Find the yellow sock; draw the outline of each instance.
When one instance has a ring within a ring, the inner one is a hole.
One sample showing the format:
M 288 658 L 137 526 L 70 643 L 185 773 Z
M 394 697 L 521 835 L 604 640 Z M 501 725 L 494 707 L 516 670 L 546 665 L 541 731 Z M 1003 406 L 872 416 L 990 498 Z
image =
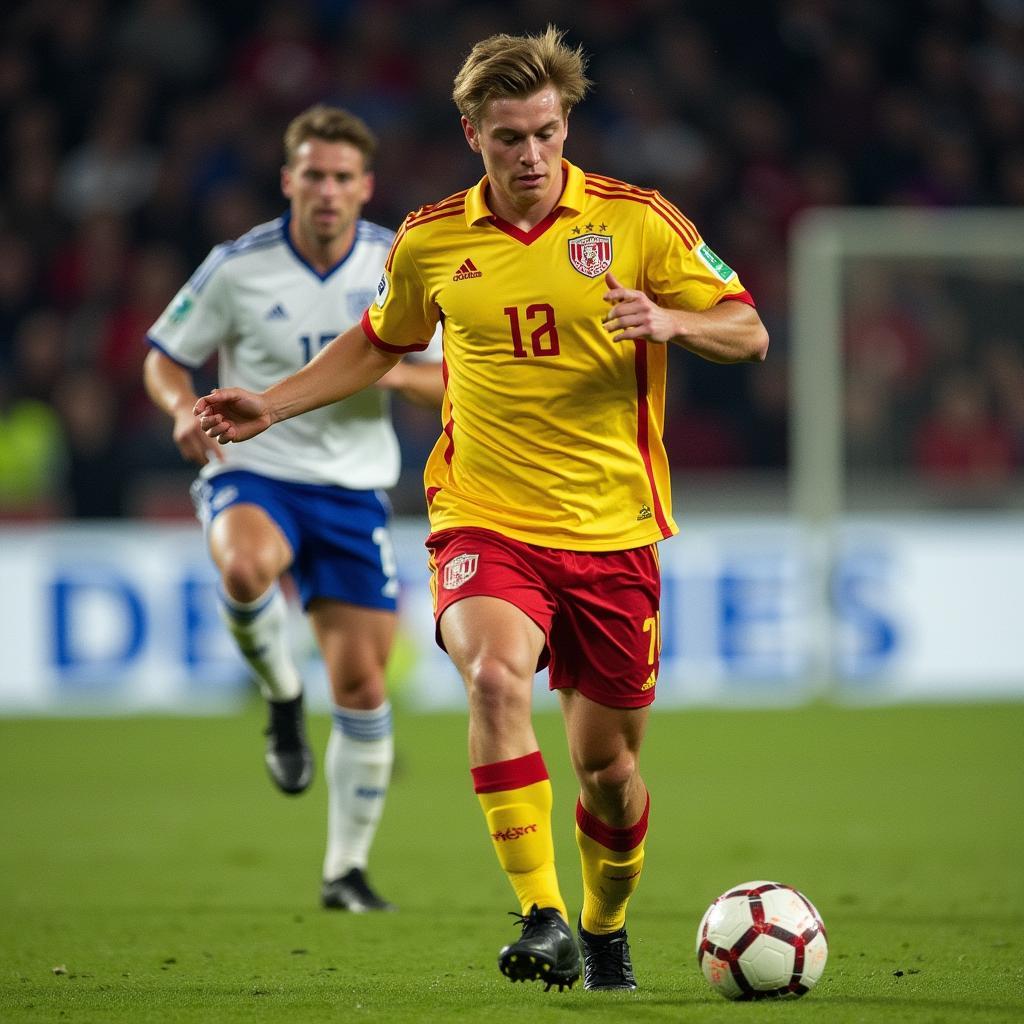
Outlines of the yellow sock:
M 551 823 L 552 789 L 541 754 L 537 751 L 523 757 L 472 768 L 474 787 L 483 810 L 496 854 L 519 900 L 524 916 L 535 903 L 541 908 L 554 907 L 567 919 L 566 907 L 560 893 L 555 870 Z
M 643 864 L 650 801 L 648 797 L 643 814 L 635 825 L 623 828 L 615 828 L 607 825 L 591 814 L 578 801 L 576 835 L 581 858 L 583 879 L 583 903 L 581 923 L 584 930 L 593 934 L 608 934 L 624 927 L 628 900 L 638 885 Z

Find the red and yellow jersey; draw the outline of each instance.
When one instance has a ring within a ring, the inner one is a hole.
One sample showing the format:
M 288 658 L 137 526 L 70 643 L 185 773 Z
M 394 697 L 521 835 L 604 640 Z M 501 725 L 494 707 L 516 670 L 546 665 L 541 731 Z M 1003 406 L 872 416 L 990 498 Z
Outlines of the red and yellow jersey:
M 641 289 L 661 306 L 702 312 L 727 297 L 751 301 L 735 274 L 703 242 L 693 225 L 658 193 L 587 173 L 564 161 L 565 185 L 558 207 L 528 233 L 495 217 L 486 204 L 487 178 L 470 189 L 410 214 L 396 236 L 375 300 L 361 321 L 370 340 L 389 352 L 419 351 L 442 321 L 446 391 L 442 412 L 443 431 L 424 470 L 431 529 L 477 525 L 541 547 L 597 551 L 630 549 L 665 538 L 678 531 L 671 514 L 669 468 L 662 440 L 667 346 L 644 341 L 615 343 L 602 325 L 609 268 L 625 287 Z

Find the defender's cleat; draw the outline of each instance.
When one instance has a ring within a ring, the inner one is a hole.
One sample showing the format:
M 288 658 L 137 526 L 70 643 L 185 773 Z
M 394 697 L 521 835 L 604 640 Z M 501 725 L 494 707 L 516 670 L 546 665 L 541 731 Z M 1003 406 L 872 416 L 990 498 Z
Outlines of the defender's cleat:
M 585 990 L 635 990 L 637 986 L 631 961 L 626 929 L 622 928 L 608 935 L 595 935 L 584 930 L 580 921 L 577 926 L 583 957 Z
M 379 911 L 391 912 L 397 909 L 394 905 L 380 897 L 371 887 L 363 871 L 354 867 L 344 875 L 323 883 L 321 894 L 321 903 L 324 908 L 346 910 L 355 913 Z
M 302 694 L 295 698 L 284 702 L 268 701 L 269 719 L 265 734 L 268 738 L 265 756 L 265 762 L 271 778 L 278 788 L 288 794 L 298 794 L 307 789 L 312 781 L 314 770 L 314 758 L 306 740 Z
M 513 982 L 538 980 L 545 981 L 545 992 L 555 985 L 560 989 L 570 988 L 580 975 L 579 949 L 568 925 L 555 908 L 539 908 L 535 903 L 527 915 L 513 914 L 522 926 L 522 934 L 518 941 L 502 948 L 498 958 L 499 970 Z

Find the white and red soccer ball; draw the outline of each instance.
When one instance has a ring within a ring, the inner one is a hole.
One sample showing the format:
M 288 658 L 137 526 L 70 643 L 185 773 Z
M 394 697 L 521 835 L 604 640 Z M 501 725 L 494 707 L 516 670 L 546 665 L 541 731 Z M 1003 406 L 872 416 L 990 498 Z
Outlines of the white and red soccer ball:
M 698 962 L 709 984 L 726 998 L 740 1000 L 800 997 L 814 987 L 824 971 L 828 954 L 827 934 L 819 913 L 804 895 L 792 887 L 771 881 L 749 881 L 733 887 L 713 901 L 703 917 L 697 932 L 696 949 Z

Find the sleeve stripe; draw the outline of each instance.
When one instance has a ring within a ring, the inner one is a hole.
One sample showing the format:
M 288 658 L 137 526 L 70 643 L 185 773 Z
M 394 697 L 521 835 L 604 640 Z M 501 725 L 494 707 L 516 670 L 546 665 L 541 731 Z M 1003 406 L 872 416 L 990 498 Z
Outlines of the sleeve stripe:
M 591 173 L 586 173 L 587 184 L 592 184 L 596 187 L 614 190 L 621 190 L 648 197 L 653 197 L 656 191 L 652 189 L 646 189 L 603 175 Z
M 435 214 L 413 222 L 410 215 L 399 229 L 396 235 L 385 263 L 385 269 L 390 273 L 392 269 L 395 255 L 400 244 L 411 229 L 439 220 L 459 215 L 462 211 L 462 206 Z
M 585 193 L 604 199 L 621 200 L 636 202 L 655 210 L 684 241 L 688 249 L 692 249 L 696 243 L 698 236 L 692 226 L 679 214 L 681 223 L 674 221 L 670 214 L 667 210 L 660 208 L 654 200 L 641 194 L 630 194 L 625 192 L 612 194 L 588 188 Z M 683 225 L 688 225 L 693 233 L 689 230 Z
M 699 239 L 699 233 L 694 225 L 683 215 L 679 209 L 656 190 L 639 188 L 606 176 L 587 173 L 588 194 L 609 199 L 628 199 L 647 203 L 659 211 L 665 220 L 675 226 L 678 233 L 690 243 L 689 248 L 693 247 Z
M 180 357 L 171 353 L 160 341 L 151 334 L 147 334 L 145 339 L 149 345 L 177 365 L 191 372 L 198 370 L 206 360 L 197 364 L 191 364 L 185 361 Z
M 385 261 L 385 269 L 390 273 L 396 251 L 400 243 L 407 233 L 406 223 L 403 223 L 396 234 L 393 240 L 387 257 Z
M 690 240 L 691 248 L 696 245 L 700 238 L 699 233 L 694 225 L 671 203 L 659 193 L 655 193 L 654 208 L 659 211 L 666 220 L 677 225 L 682 235 Z
M 449 208 L 445 210 L 435 211 L 415 221 L 411 221 L 407 222 L 408 229 L 415 228 L 434 221 L 448 218 L 459 215 L 464 209 L 463 204 L 453 208 Z
M 454 207 L 465 207 L 465 198 L 469 190 L 467 189 L 432 204 L 428 204 L 412 212 L 407 218 L 407 222 L 414 222 L 426 216 Z
M 375 347 L 392 354 L 404 355 L 409 353 L 422 351 L 428 347 L 430 341 L 417 343 L 407 346 L 397 346 L 384 342 L 375 331 L 370 321 L 368 308 L 362 315 L 360 325 L 367 338 Z
M 739 292 L 726 294 L 721 296 L 718 302 L 731 301 L 739 301 L 754 307 L 755 303 L 753 298 L 749 291 L 745 290 Z

